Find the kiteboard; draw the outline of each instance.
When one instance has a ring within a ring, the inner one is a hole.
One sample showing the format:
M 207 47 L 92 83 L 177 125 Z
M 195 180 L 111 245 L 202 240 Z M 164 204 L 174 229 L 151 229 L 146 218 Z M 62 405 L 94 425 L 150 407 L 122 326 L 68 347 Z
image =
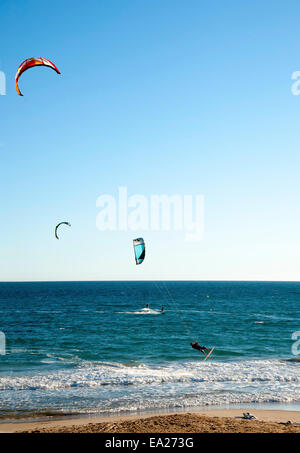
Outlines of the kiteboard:
M 204 359 L 204 361 L 208 359 L 212 353 L 215 348 L 214 346 L 212 349 L 211 347 L 211 349 Z

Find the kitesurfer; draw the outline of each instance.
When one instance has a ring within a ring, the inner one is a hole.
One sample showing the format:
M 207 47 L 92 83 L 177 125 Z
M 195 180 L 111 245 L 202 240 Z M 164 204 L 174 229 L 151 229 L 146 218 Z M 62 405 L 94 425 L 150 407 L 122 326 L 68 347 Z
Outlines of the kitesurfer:
M 210 349 L 203 346 L 200 346 L 198 342 L 194 341 L 193 342 L 189 344 L 191 345 L 193 349 L 199 350 L 201 352 L 206 356 L 205 352 L 203 351 L 210 351 Z

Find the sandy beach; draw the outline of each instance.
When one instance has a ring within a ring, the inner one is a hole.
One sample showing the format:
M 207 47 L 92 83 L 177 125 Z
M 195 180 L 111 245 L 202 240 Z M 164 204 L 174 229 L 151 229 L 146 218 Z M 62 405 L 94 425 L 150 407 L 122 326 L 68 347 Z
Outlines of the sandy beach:
M 300 423 L 300 412 L 294 411 L 264 410 L 251 410 L 251 414 L 255 415 L 256 420 L 247 420 L 242 418 L 244 412 L 250 412 L 246 409 L 210 410 L 205 410 L 197 412 L 174 413 L 151 415 L 143 415 L 85 418 L 29 422 L 21 422 L 1 423 L 0 428 L 0 433 L 17 433 L 21 432 L 34 433 L 300 433 L 300 426 L 292 423 Z M 292 424 L 285 424 L 288 420 Z

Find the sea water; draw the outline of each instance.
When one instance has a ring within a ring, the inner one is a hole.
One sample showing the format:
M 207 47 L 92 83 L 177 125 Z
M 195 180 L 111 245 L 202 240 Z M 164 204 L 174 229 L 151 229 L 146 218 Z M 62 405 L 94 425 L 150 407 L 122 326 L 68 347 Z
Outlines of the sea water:
M 26 417 L 51 415 L 92 414 L 98 415 L 180 410 L 210 406 L 223 407 L 259 404 L 300 410 L 300 352 L 296 343 L 298 331 L 300 339 L 300 283 L 262 282 L 150 282 L 64 282 L 0 283 L 0 330 L 6 337 L 6 355 L 0 355 L 0 416 L 3 420 L 10 417 Z M 201 352 L 191 349 L 190 342 L 194 340 L 207 347 L 216 347 L 206 362 Z M 165 315 L 160 314 L 162 304 L 165 308 Z M 147 303 L 150 309 L 144 310 Z

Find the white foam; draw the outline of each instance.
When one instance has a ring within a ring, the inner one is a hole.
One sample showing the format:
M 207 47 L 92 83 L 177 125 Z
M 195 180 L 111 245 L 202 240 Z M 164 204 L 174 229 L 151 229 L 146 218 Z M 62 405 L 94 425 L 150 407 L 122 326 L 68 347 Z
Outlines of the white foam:
M 149 308 L 144 308 L 138 311 L 128 312 L 130 311 L 121 312 L 117 312 L 120 313 L 130 314 L 143 315 L 156 315 L 161 314 L 161 311 L 154 310 Z
M 117 363 L 86 363 L 80 364 L 74 369 L 67 369 L 50 373 L 39 373 L 31 376 L 27 375 L 18 375 L 0 376 L 0 390 L 41 389 L 63 389 L 73 387 L 90 387 L 136 385 L 156 385 L 166 383 L 174 384 L 182 383 L 205 386 L 211 390 L 214 386 L 219 388 L 229 386 L 238 390 L 238 386 L 250 386 L 258 389 L 262 386 L 266 389 L 283 393 L 292 388 L 300 398 L 300 381 L 299 364 L 277 360 L 247 360 L 249 361 L 225 362 L 202 362 L 169 363 L 159 366 L 152 366 L 141 364 L 129 366 Z
M 219 405 L 253 403 L 294 403 L 300 401 L 300 382 L 299 363 L 276 360 L 248 360 L 231 362 L 171 362 L 157 366 L 134 363 L 125 364 L 105 362 L 101 363 L 79 362 L 77 367 L 50 373 L 40 372 L 33 375 L 18 375 L 0 376 L 0 407 L 2 412 L 10 410 L 26 411 L 50 409 L 81 413 L 116 413 L 163 409 L 170 410 L 178 408 L 202 407 L 206 405 Z

